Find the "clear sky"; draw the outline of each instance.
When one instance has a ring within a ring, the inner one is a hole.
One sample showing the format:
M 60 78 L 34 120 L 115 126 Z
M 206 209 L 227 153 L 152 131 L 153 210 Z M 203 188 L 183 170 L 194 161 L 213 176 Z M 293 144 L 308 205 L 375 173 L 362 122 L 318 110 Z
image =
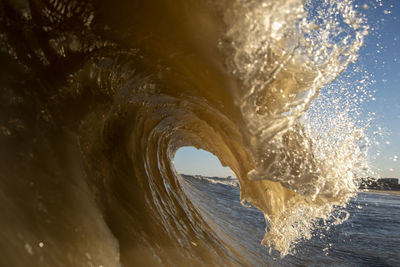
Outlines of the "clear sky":
M 379 143 L 371 147 L 371 162 L 373 166 L 377 168 L 382 177 L 395 177 L 400 178 L 400 157 L 400 139 L 400 0 L 382 0 L 380 1 L 355 1 L 361 6 L 367 3 L 369 8 L 362 12 L 367 15 L 368 23 L 371 28 L 371 34 L 367 37 L 365 47 L 361 50 L 358 64 L 364 67 L 373 77 L 376 82 L 370 86 L 372 90 L 376 90 L 375 96 L 376 101 L 369 103 L 366 109 L 376 113 L 376 118 L 373 126 L 376 128 L 381 127 L 384 134 Z
M 375 96 L 376 100 L 368 103 L 365 107 L 365 113 L 371 112 L 375 112 L 376 114 L 371 130 L 380 128 L 383 136 L 376 139 L 377 143 L 373 144 L 370 150 L 370 157 L 371 165 L 377 169 L 377 173 L 384 177 L 395 177 L 400 178 L 400 0 L 362 1 L 355 1 L 359 11 L 366 15 L 371 30 L 365 41 L 365 45 L 360 52 L 359 59 L 355 64 L 360 66 L 368 72 L 371 79 L 376 81 L 368 87 L 369 92 L 376 91 Z M 210 153 L 190 147 L 183 147 L 177 153 L 175 159 L 175 166 L 178 172 L 188 174 L 199 174 L 213 176 L 228 176 L 233 174 L 229 168 L 223 168 L 217 158 Z M 354 66 L 349 68 L 350 72 Z M 368 8 L 364 5 L 367 4 Z
M 220 177 L 235 176 L 229 167 L 223 167 L 217 157 L 207 151 L 199 149 L 192 147 L 182 147 L 177 151 L 174 162 L 175 167 L 179 173 L 194 175 L 198 174 L 206 176 L 216 176 Z

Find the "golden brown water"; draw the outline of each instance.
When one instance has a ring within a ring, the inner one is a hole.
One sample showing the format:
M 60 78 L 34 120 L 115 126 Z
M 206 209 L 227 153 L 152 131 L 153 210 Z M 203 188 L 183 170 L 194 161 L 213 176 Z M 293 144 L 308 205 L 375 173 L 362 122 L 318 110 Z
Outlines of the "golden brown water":
M 300 238 L 309 238 L 316 218 L 328 219 L 335 207 L 345 205 L 356 191 L 357 182 L 349 169 L 364 159 L 352 149 L 362 136 L 354 125 L 345 125 L 355 136 L 342 140 L 337 132 L 341 149 L 326 158 L 324 140 L 315 138 L 315 126 L 302 117 L 322 86 L 334 80 L 355 59 L 368 29 L 363 18 L 353 10 L 351 1 L 328 2 L 319 6 L 304 1 L 199 1 L 195 0 L 109 1 L 21 1 L 3 0 L 0 7 L 1 23 L 0 45 L 1 69 L 1 113 L 0 117 L 1 171 L 1 266 L 112 266 L 161 265 L 240 265 L 248 263 L 245 256 L 217 237 L 210 225 L 206 223 L 183 190 L 171 161 L 178 147 L 190 145 L 210 151 L 234 171 L 240 182 L 241 200 L 261 209 L 270 225 L 262 244 L 276 248 L 284 257 Z

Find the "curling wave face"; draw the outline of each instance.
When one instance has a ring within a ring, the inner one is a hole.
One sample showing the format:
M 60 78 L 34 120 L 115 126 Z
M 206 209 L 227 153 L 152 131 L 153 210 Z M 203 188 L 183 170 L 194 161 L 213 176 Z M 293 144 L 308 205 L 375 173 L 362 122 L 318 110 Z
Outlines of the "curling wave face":
M 1 265 L 24 266 L 33 262 L 41 266 L 110 266 L 142 264 L 182 265 L 187 264 L 239 265 L 247 262 L 245 257 L 217 236 L 192 203 L 182 187 L 182 178 L 175 172 L 172 162 L 175 153 L 181 146 L 194 146 L 215 154 L 223 164 L 231 168 L 239 179 L 242 204 L 249 203 L 263 212 L 269 226 L 262 243 L 286 255 L 301 238 L 309 238 L 317 219 L 329 220 L 336 207 L 344 206 L 356 191 L 357 182 L 352 174 L 364 159 L 364 152 L 353 151 L 364 133 L 346 120 L 346 128 L 351 134 L 344 137 L 337 133 L 335 153 L 325 145 L 330 139 L 317 138 L 315 121 L 305 118 L 304 114 L 323 86 L 332 81 L 355 59 L 368 29 L 363 18 L 356 13 L 350 1 L 326 1 L 318 5 L 298 0 L 278 1 L 163 1 L 22 1 L 2 0 L 0 9 L 1 23 L 0 45 L 2 90 L 1 95 L 1 208 L 5 213 L 2 222 Z M 337 223 L 344 218 L 334 218 Z

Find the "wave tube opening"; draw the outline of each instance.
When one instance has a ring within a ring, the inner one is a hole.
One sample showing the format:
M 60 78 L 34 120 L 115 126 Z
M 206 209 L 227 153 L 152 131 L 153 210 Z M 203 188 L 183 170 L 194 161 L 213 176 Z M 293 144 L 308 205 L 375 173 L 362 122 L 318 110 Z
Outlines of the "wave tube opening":
M 174 160 L 175 169 L 179 174 L 198 175 L 210 176 L 223 177 L 234 176 L 234 174 L 230 168 L 222 165 L 216 156 L 209 152 L 201 149 L 197 149 L 193 147 L 182 147 L 177 150 Z

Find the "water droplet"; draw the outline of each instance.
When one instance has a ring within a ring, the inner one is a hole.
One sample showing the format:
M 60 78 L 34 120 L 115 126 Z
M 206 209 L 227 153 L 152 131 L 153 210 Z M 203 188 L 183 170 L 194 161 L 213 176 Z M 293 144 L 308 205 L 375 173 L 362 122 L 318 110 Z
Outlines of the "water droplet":
M 28 254 L 33 255 L 33 250 L 30 244 L 26 243 L 25 242 L 25 246 L 24 246 Z

